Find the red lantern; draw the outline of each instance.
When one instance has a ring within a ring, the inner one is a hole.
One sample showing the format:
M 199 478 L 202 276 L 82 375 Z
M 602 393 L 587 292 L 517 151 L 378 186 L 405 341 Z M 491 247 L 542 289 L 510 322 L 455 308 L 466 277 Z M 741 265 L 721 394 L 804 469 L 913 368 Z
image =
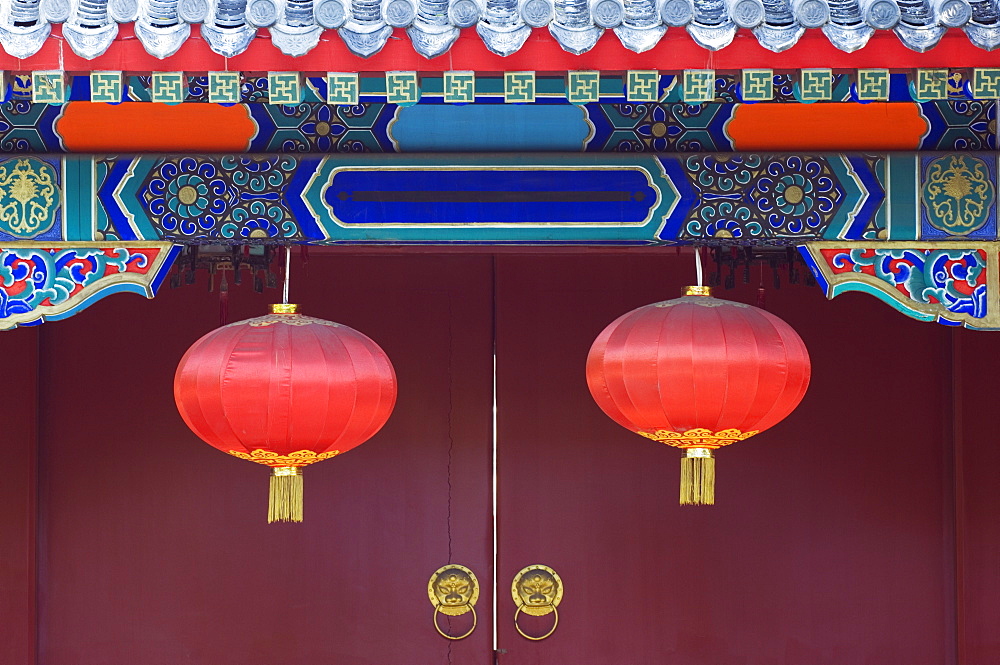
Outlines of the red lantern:
M 186 424 L 205 442 L 231 455 L 272 467 L 268 521 L 302 521 L 302 467 L 348 451 L 370 438 L 384 425 L 393 408 L 397 394 L 395 372 L 386 354 L 374 341 L 348 326 L 298 314 L 295 305 L 272 305 L 272 314 L 217 328 L 193 344 L 179 363 L 174 382 L 175 403 Z
M 594 342 L 587 360 L 587 378 L 590 391 L 600 408 L 617 423 L 645 437 L 683 449 L 680 504 L 714 504 L 714 450 L 766 430 L 790 414 L 803 398 L 810 379 L 810 362 L 804 343 L 791 327 L 776 316 L 753 306 L 712 298 L 708 287 L 688 287 L 683 298 L 647 305 L 627 313 L 609 325 Z

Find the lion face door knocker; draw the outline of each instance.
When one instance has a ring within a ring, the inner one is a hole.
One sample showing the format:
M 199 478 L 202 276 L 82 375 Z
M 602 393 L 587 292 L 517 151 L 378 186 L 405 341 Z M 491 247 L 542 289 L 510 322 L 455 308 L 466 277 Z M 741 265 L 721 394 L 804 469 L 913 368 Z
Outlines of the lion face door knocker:
M 450 564 L 440 568 L 432 574 L 428 586 L 428 596 L 434 608 L 433 622 L 438 633 L 449 640 L 461 640 L 472 634 L 477 624 L 477 616 L 474 607 L 479 597 L 479 587 L 477 578 L 469 568 L 455 564 Z M 472 611 L 472 627 L 465 633 L 459 636 L 450 635 L 443 630 L 439 623 L 439 615 L 460 616 Z
M 543 565 L 532 565 L 524 568 L 515 575 L 511 588 L 513 599 L 517 608 L 514 617 L 515 627 L 520 635 L 528 640 L 539 641 L 545 639 L 555 633 L 559 619 L 557 607 L 563 598 L 563 584 L 561 578 L 553 569 Z M 525 633 L 518 624 L 518 618 L 522 613 L 532 616 L 544 616 L 553 613 L 554 619 L 551 629 L 542 636 L 533 636 Z

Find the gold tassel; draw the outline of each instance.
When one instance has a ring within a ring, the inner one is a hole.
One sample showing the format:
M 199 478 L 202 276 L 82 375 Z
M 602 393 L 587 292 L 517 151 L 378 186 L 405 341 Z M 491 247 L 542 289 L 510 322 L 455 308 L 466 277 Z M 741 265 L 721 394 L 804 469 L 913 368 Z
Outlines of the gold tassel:
M 712 450 L 707 448 L 691 448 L 685 449 L 681 464 L 680 505 L 714 505 L 715 499 L 714 489 L 715 481 L 715 461 Z
M 298 467 L 273 467 L 270 483 L 268 514 L 268 522 L 272 523 L 277 521 L 296 522 L 303 522 L 303 477 L 301 471 Z

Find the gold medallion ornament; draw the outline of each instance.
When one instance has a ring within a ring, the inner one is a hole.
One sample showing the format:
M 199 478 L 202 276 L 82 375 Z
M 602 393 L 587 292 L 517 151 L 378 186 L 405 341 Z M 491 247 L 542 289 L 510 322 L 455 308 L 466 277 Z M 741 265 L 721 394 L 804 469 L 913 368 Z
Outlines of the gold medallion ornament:
M 59 191 L 56 185 L 56 173 L 52 166 L 45 162 L 34 158 L 0 161 L 0 229 L 18 238 L 31 239 L 51 228 L 56 221 L 56 212 L 59 206 Z
M 925 172 L 921 199 L 927 220 L 932 226 L 954 236 L 963 236 L 979 229 L 987 224 L 994 209 L 995 192 L 990 168 L 985 161 L 973 156 L 956 154 L 938 158 L 930 162 Z
M 514 617 L 515 628 L 523 638 L 534 641 L 540 641 L 552 635 L 558 626 L 559 618 L 557 607 L 563 598 L 563 583 L 558 574 L 551 567 L 535 564 L 524 568 L 515 575 L 511 587 L 512 596 L 517 608 Z M 524 632 L 518 623 L 518 618 L 522 614 L 539 617 L 553 614 L 553 624 L 550 630 L 541 636 L 533 636 Z
M 461 640 L 472 634 L 477 624 L 477 616 L 474 607 L 479 597 L 479 585 L 475 574 L 467 567 L 456 564 L 448 564 L 438 569 L 432 574 L 428 583 L 428 596 L 435 609 L 433 620 L 435 628 L 439 634 L 450 640 Z M 457 636 L 450 635 L 443 630 L 438 621 L 438 616 L 442 614 L 453 617 L 464 615 L 472 611 L 472 627 L 464 634 Z

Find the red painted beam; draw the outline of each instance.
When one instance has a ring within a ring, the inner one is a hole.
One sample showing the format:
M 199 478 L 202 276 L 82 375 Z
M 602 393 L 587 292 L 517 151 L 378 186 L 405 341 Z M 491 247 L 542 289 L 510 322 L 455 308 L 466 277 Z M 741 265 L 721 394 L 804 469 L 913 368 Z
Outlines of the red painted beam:
M 268 30 L 261 30 L 247 51 L 229 60 L 211 51 L 195 27 L 186 45 L 174 56 L 161 60 L 149 55 L 134 34 L 131 25 L 122 25 L 118 37 L 105 54 L 90 61 L 77 56 L 62 39 L 60 26 L 54 26 L 52 35 L 39 53 L 23 61 L 0 53 L 0 68 L 10 71 L 55 70 L 82 72 L 106 70 L 117 71 L 293 71 L 314 72 L 337 71 L 378 72 L 397 70 L 432 72 L 452 70 L 491 72 L 524 70 L 561 72 L 571 70 L 621 71 L 631 69 L 658 69 L 664 71 L 703 68 L 730 70 L 761 67 L 783 70 L 812 67 L 847 69 L 875 67 L 899 70 L 922 67 L 1000 67 L 1000 52 L 989 52 L 972 45 L 961 30 L 953 29 L 929 53 L 919 54 L 906 47 L 890 31 L 879 31 L 862 50 L 849 54 L 835 48 L 819 30 L 809 30 L 792 49 L 776 54 L 762 47 L 749 30 L 741 30 L 731 45 L 715 53 L 698 46 L 682 28 L 671 28 L 655 48 L 639 55 L 624 48 L 613 34 L 606 34 L 590 52 L 577 56 L 564 51 L 546 30 L 535 30 L 520 51 L 504 58 L 489 52 L 473 29 L 464 30 L 452 49 L 437 58 L 427 59 L 415 52 L 404 30 L 399 28 L 380 52 L 366 59 L 351 54 L 334 30 L 326 30 L 318 46 L 303 57 L 287 57 L 271 44 Z

